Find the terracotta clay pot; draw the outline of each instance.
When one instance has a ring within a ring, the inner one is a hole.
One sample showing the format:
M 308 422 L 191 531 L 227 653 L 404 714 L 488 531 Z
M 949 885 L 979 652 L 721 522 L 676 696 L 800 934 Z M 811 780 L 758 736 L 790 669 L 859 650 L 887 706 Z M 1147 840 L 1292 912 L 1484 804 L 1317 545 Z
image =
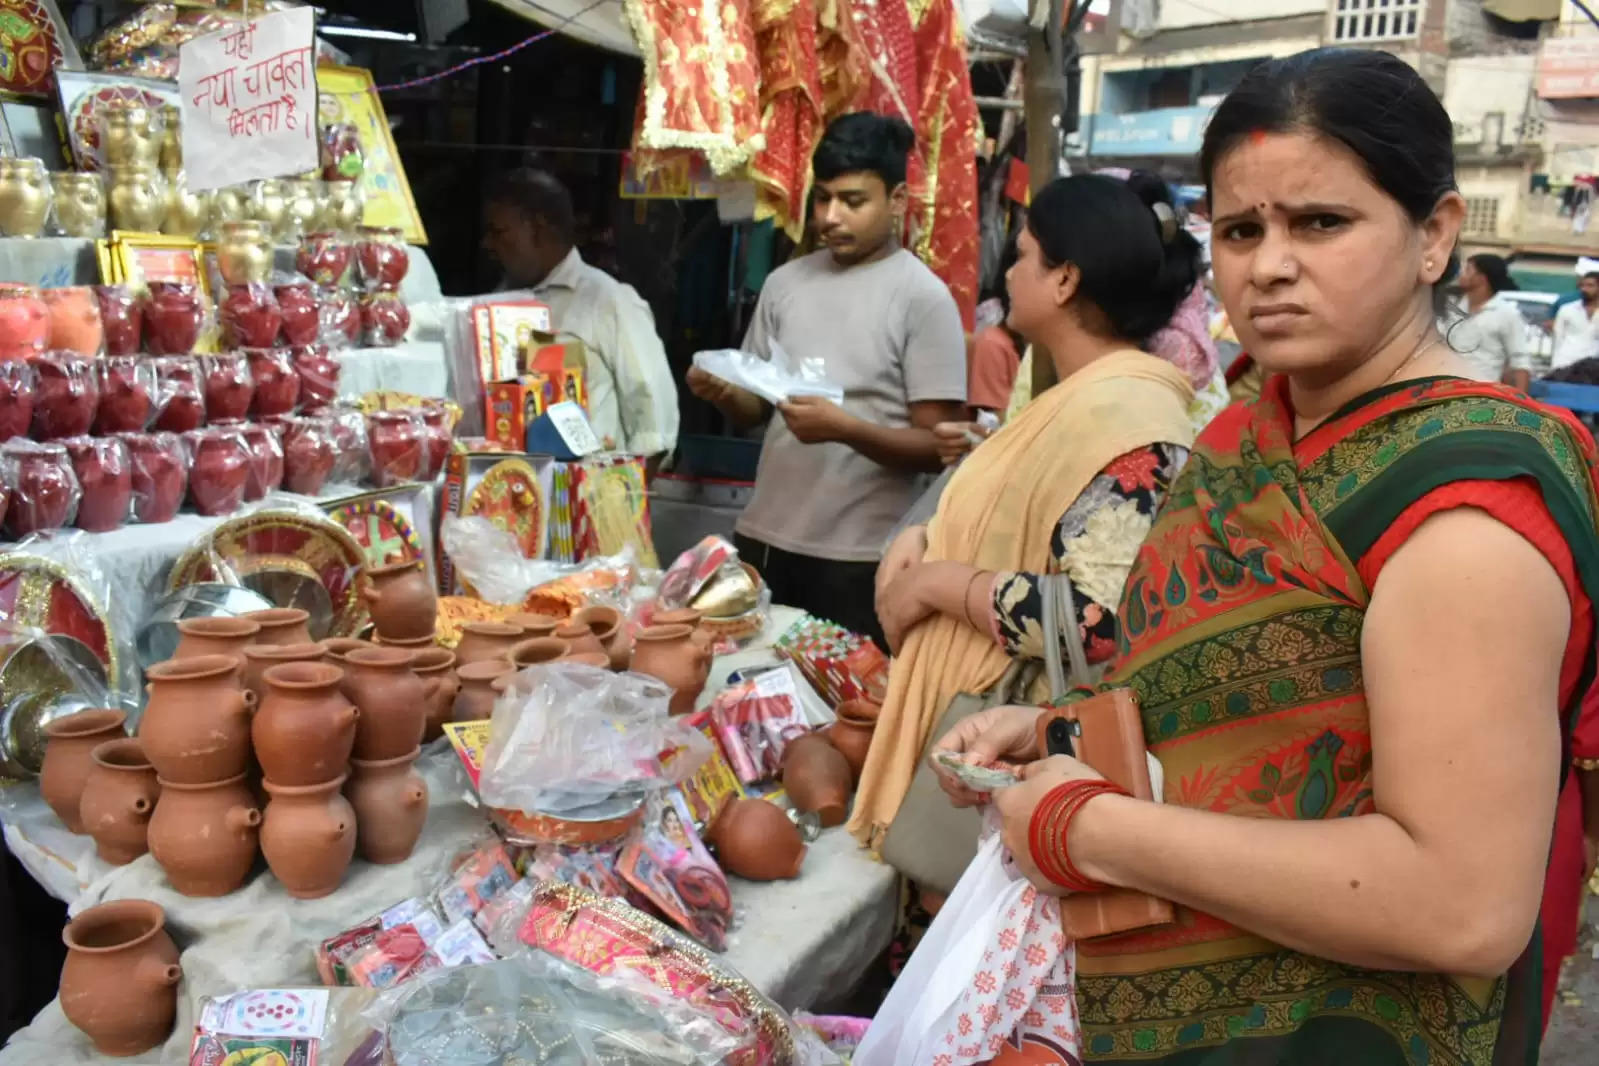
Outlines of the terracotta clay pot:
M 349 653 L 346 657 L 344 693 L 360 710 L 354 746 L 354 757 L 370 761 L 396 758 L 420 745 L 425 726 L 425 709 L 430 695 L 443 686 L 444 678 L 434 678 L 425 682 L 411 670 L 413 652 L 398 648 L 379 647 Z
M 752 881 L 769 881 L 792 878 L 799 875 L 806 850 L 798 828 L 782 809 L 764 800 L 734 797 L 725 804 L 709 828 L 707 838 L 717 849 L 721 865 L 728 872 Z
M 656 612 L 651 619 L 651 625 L 688 625 L 693 631 L 693 639 L 697 646 L 709 650 L 715 641 L 711 632 L 703 626 L 704 613 L 698 610 L 685 607 Z
M 519 626 L 493 622 L 472 622 L 463 624 L 461 638 L 456 648 L 457 662 L 461 666 L 481 661 L 499 659 L 514 645 L 524 640 L 523 631 Z
M 150 852 L 166 874 L 175 891 L 189 897 L 215 897 L 229 894 L 243 885 L 255 862 L 262 815 L 242 773 L 224 780 L 198 784 L 181 784 L 160 778 L 161 796 L 150 822 L 148 836 Z
M 447 649 L 435 647 L 416 651 L 413 655 L 412 670 L 425 684 L 433 687 L 426 706 L 423 742 L 427 743 L 442 736 L 444 724 L 452 720 L 453 707 L 460 688 L 460 683 L 455 673 L 456 656 Z
M 556 628 L 554 636 L 568 645 L 569 652 L 575 654 L 608 654 L 606 647 L 587 624 L 573 623 Z
M 636 634 L 630 669 L 659 679 L 674 690 L 669 712 L 674 715 L 691 713 L 708 678 L 711 658 L 708 651 L 694 643 L 691 629 L 685 625 L 645 627 Z
M 416 558 L 368 570 L 372 583 L 362 591 L 378 635 L 386 639 L 412 640 L 433 635 L 437 619 L 437 596 L 433 582 L 429 579 L 424 561 Z
M 418 638 L 401 640 L 397 639 L 386 639 L 378 635 L 374 634 L 373 646 L 401 648 L 413 652 L 419 652 L 439 646 L 435 634 Z
M 123 865 L 148 852 L 148 824 L 160 794 L 157 776 L 137 739 L 124 738 L 102 742 L 91 752 L 92 764 L 80 804 L 80 813 L 85 829 L 94 840 L 99 857 L 112 865 Z
M 71 832 L 80 834 L 86 831 L 78 807 L 93 765 L 92 752 L 110 739 L 126 737 L 124 711 L 112 709 L 97 709 L 79 712 L 48 723 L 43 729 L 48 739 L 40 775 L 40 791 L 45 801 Z
M 255 752 L 265 778 L 287 788 L 322 784 L 346 772 L 361 713 L 340 691 L 346 671 L 329 663 L 293 662 L 270 666 L 262 677 L 267 690 L 252 725 L 251 734 Z
M 64 928 L 63 939 L 68 949 L 59 986 L 60 1007 L 69 1022 L 89 1036 L 99 1054 L 118 1057 L 138 1056 L 160 1045 L 172 1033 L 176 1015 L 177 985 L 182 977 L 178 951 L 164 927 L 165 914 L 157 904 L 146 900 L 130 899 L 101 904 L 83 911 Z
M 348 776 L 343 774 L 331 781 L 303 787 L 284 786 L 268 779 L 262 783 L 270 798 L 261 828 L 261 847 L 270 869 L 291 896 L 303 899 L 325 898 L 337 889 L 353 857 L 357 839 L 355 810 L 340 792 Z
M 517 670 L 562 659 L 570 653 L 569 644 L 555 637 L 535 637 L 512 646 L 505 654 L 505 660 Z
M 574 663 L 605 670 L 612 670 L 612 663 L 609 656 L 601 653 L 583 653 L 585 654 L 567 655 L 561 661 L 569 664 Z
M 322 662 L 327 656 L 326 648 L 321 642 L 291 645 L 251 644 L 242 649 L 244 664 L 242 676 L 243 687 L 255 695 L 259 712 L 261 702 L 268 694 L 263 678 L 266 671 L 273 666 L 294 662 Z
M 148 669 L 149 700 L 138 731 L 145 753 L 163 781 L 194 786 L 226 780 L 243 774 L 249 766 L 251 718 L 256 698 L 241 687 L 242 657 L 235 655 L 207 655 L 158 663 Z
M 610 668 L 618 671 L 627 669 L 631 658 L 632 644 L 626 620 L 620 611 L 610 607 L 592 606 L 576 611 L 572 617 L 574 622 L 588 626 L 608 654 Z
M 413 765 L 420 752 L 418 748 L 403 757 L 380 761 L 352 760 L 352 775 L 346 787 L 346 795 L 356 814 L 358 845 L 362 857 L 375 865 L 400 863 L 410 856 L 426 822 L 429 792 L 427 785 Z
M 256 643 L 285 645 L 311 643 L 313 639 L 308 628 L 309 612 L 299 608 L 272 608 L 248 613 L 242 616 L 257 622 L 261 628 Z
M 347 654 L 352 651 L 376 647 L 372 642 L 356 638 L 342 637 L 330 637 L 321 642 L 328 660 L 343 667 Z
M 250 618 L 218 616 L 182 620 L 178 624 L 180 639 L 172 658 L 176 660 L 194 658 L 205 655 L 239 655 L 248 647 L 256 643 L 261 630 L 260 624 Z
M 554 632 L 562 623 L 561 619 L 536 613 L 520 612 L 509 615 L 505 620 L 506 624 L 514 625 L 521 628 L 526 638 L 553 636 Z
M 854 771 L 847 759 L 825 736 L 810 733 L 790 741 L 784 753 L 782 764 L 782 784 L 794 806 L 801 811 L 817 813 L 824 829 L 840 825 L 845 820 L 854 779 Z
M 490 719 L 497 694 L 492 686 L 495 681 L 512 675 L 515 670 L 511 663 L 503 660 L 482 660 L 457 666 L 457 676 L 461 687 L 454 704 L 452 717 L 457 723 Z
M 837 708 L 837 721 L 826 730 L 827 738 L 847 759 L 858 784 L 870 747 L 880 706 L 866 701 L 846 701 Z

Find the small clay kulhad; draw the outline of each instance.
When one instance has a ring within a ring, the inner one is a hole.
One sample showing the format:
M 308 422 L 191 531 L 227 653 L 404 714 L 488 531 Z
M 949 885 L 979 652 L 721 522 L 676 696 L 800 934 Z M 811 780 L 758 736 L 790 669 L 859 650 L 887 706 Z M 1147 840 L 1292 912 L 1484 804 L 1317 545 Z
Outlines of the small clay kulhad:
M 108 740 L 125 736 L 125 712 L 114 709 L 97 709 L 83 711 L 50 722 L 44 727 L 47 743 L 40 775 L 40 792 L 45 801 L 71 832 L 82 834 L 85 830 L 78 807 L 93 766 L 92 751 Z
M 608 656 L 611 669 L 626 670 L 631 656 L 632 645 L 625 618 L 618 609 L 602 606 L 590 606 L 575 612 L 572 617 L 573 622 L 588 626 L 603 646 Z
M 101 742 L 92 752 L 92 766 L 81 797 L 80 814 L 85 830 L 95 840 L 97 853 L 103 860 L 113 865 L 123 865 L 148 852 L 148 825 L 160 794 L 160 788 L 155 770 L 149 763 L 138 740 L 133 737 Z
M 709 676 L 710 656 L 707 650 L 695 644 L 692 638 L 693 631 L 687 625 L 648 626 L 636 634 L 630 670 L 658 678 L 673 689 L 669 713 L 679 715 L 692 712 Z
M 182 977 L 177 949 L 164 928 L 165 914 L 159 906 L 147 900 L 129 899 L 95 905 L 77 915 L 62 931 L 68 954 L 60 978 L 59 995 L 61 1010 L 69 1022 L 89 1036 L 99 1054 L 117 1057 L 139 1056 L 161 1044 L 172 1033 L 176 1015 L 177 985 Z
M 470 622 L 463 624 L 461 638 L 455 649 L 458 667 L 481 661 L 501 658 L 513 645 L 525 639 L 523 627 L 516 625 L 488 622 Z
M 283 645 L 269 644 L 253 644 L 244 648 L 242 654 L 245 662 L 241 681 L 245 689 L 253 693 L 259 703 L 267 694 L 263 679 L 266 670 L 273 666 L 291 662 L 321 662 L 327 657 L 326 647 L 320 643 Z
M 845 757 L 853 771 L 854 779 L 858 783 L 868 755 L 875 730 L 880 705 L 862 700 L 857 700 L 841 703 L 836 711 L 837 719 L 826 731 L 827 738 Z
M 413 652 L 412 670 L 429 687 L 425 717 L 423 742 L 428 743 L 442 736 L 444 724 L 452 720 L 453 707 L 460 688 L 460 683 L 455 673 L 456 656 L 449 650 L 437 646 Z
M 571 649 L 566 642 L 556 637 L 535 637 L 521 642 L 511 647 L 505 654 L 506 661 L 518 670 L 532 666 L 555 661 L 567 657 Z

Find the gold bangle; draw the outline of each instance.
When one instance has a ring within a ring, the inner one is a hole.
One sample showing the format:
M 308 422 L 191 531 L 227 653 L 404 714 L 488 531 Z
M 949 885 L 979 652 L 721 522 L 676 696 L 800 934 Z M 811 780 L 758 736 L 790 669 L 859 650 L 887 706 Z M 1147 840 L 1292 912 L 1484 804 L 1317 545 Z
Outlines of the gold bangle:
M 1572 765 L 1577 769 L 1585 771 L 1599 771 L 1599 759 L 1573 758 Z

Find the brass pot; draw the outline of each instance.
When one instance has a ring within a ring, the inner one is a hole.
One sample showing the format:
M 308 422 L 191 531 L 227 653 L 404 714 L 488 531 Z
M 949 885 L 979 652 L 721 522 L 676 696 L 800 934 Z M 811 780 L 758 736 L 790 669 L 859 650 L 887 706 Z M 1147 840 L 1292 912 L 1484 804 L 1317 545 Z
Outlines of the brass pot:
M 96 238 L 105 236 L 107 206 L 104 182 L 98 174 L 69 171 L 52 173 L 50 177 L 53 194 L 56 225 L 64 235 L 79 238 Z
M 158 232 L 167 212 L 167 204 L 164 185 L 153 165 L 110 166 L 110 177 L 107 196 L 110 222 L 113 229 L 150 233 Z
M 287 184 L 279 179 L 263 179 L 253 183 L 252 193 L 249 208 L 249 218 L 265 223 L 274 238 L 282 231 L 288 214 L 289 202 Z
M 269 232 L 265 223 L 251 220 L 221 223 L 217 242 L 218 266 L 224 280 L 230 285 L 268 281 L 273 262 L 273 250 Z
M 214 190 L 212 204 L 212 222 L 214 231 L 219 231 L 222 225 L 229 222 L 245 221 L 251 219 L 250 191 L 247 185 L 233 185 Z
M 364 213 L 364 199 L 358 181 L 329 181 L 324 183 L 323 209 L 317 223 L 317 230 L 349 234 L 362 224 Z
M 321 181 L 312 179 L 297 178 L 284 181 L 287 192 L 287 208 L 283 225 L 277 232 L 279 243 L 297 244 L 301 236 L 309 232 L 314 232 L 320 211 Z
M 46 169 L 42 160 L 34 157 L 0 158 L 0 236 L 13 237 L 36 237 L 40 235 L 49 212 L 52 197 Z
M 182 171 L 169 174 L 165 217 L 162 227 L 162 233 L 196 239 L 207 227 L 210 215 L 212 194 L 208 191 L 196 192 L 188 189 Z
M 181 121 L 179 108 L 175 105 L 168 104 L 161 107 L 162 126 L 158 151 L 159 165 L 162 172 L 170 179 L 181 172 L 183 168 L 183 160 L 181 136 Z
M 107 105 L 99 115 L 101 156 L 108 167 L 131 166 L 156 166 L 160 154 L 160 132 L 158 115 L 148 107 L 134 102 L 116 102 Z

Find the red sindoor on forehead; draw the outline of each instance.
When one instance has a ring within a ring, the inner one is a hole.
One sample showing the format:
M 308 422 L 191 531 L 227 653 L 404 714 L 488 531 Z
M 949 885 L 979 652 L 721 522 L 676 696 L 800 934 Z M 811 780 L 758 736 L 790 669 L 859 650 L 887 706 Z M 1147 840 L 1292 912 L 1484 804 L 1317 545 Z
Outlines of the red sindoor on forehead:
M 1257 128 L 1249 133 L 1249 138 L 1252 144 L 1258 146 L 1264 143 L 1267 137 L 1267 132 L 1263 129 Z

